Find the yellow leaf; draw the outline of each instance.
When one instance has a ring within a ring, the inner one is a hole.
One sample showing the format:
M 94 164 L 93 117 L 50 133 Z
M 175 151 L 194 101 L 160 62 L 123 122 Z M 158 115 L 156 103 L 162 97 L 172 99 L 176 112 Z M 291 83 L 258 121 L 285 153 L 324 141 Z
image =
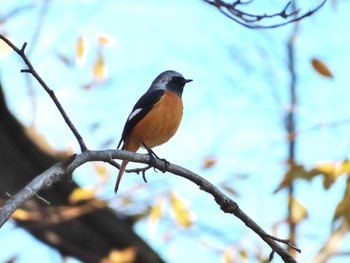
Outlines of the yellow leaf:
M 95 79 L 99 81 L 103 81 L 106 80 L 107 73 L 106 71 L 105 62 L 101 52 L 99 52 L 93 67 L 93 75 Z
M 330 186 L 336 181 L 339 176 L 345 173 L 350 173 L 350 165 L 348 160 L 344 160 L 342 163 L 336 162 L 325 162 L 315 165 L 315 166 L 310 172 L 315 174 L 319 174 L 323 175 L 324 178 L 323 183 L 325 189 L 329 189 Z
M 248 254 L 246 250 L 241 249 L 239 252 L 240 257 L 243 259 L 248 259 Z
M 94 189 L 88 189 L 80 188 L 76 188 L 71 194 L 68 199 L 70 203 L 76 203 L 82 201 L 94 199 L 96 190 Z
M 11 218 L 22 221 L 32 220 L 39 219 L 35 216 L 34 216 L 33 212 L 25 211 L 27 210 L 21 209 L 20 208 L 16 210 L 15 211 L 11 216 Z
M 350 175 L 350 161 L 346 159 L 342 162 L 340 169 L 339 167 L 339 172 L 340 174 L 344 174 L 345 173 Z
M 112 37 L 106 34 L 101 34 L 97 36 L 97 39 L 100 44 L 105 46 L 110 45 L 114 42 Z
M 98 163 L 94 162 L 93 165 L 95 171 L 100 178 L 105 180 L 106 179 L 108 178 L 108 170 L 106 166 L 107 165 L 101 164 L 103 163 Z
M 170 196 L 172 212 L 174 216 L 176 221 L 179 225 L 183 227 L 188 228 L 193 224 L 191 212 L 188 208 L 188 206 L 185 201 L 178 196 L 178 195 L 173 192 L 172 192 Z
M 12 49 L 9 45 L 8 45 L 2 40 L 0 40 L 0 57 L 4 57 L 11 53 Z M 9 37 L 5 35 L 5 37 L 12 41 Z
M 304 166 L 293 162 L 289 164 L 289 169 L 288 169 L 279 185 L 274 192 L 275 193 L 276 193 L 280 190 L 290 185 L 294 180 L 298 178 L 309 179 L 308 174 L 305 169 Z
M 76 51 L 75 55 L 76 59 L 76 64 L 79 65 L 84 65 L 86 60 L 87 46 L 87 41 L 85 36 L 79 36 L 76 42 Z
M 325 63 L 320 60 L 316 58 L 313 58 L 311 62 L 313 67 L 316 71 L 317 72 L 321 75 L 325 77 L 332 78 L 333 78 L 333 76 L 331 72 Z
M 289 198 L 289 200 L 291 207 L 291 219 L 293 223 L 297 224 L 299 223 L 308 216 L 308 214 L 307 210 L 303 204 L 296 199 L 294 198 Z
M 137 254 L 137 252 L 135 248 L 133 247 L 128 247 L 122 250 L 113 250 L 109 253 L 108 257 L 102 259 L 101 263 L 130 263 L 135 262 Z
M 202 167 L 203 169 L 207 169 L 212 167 L 216 164 L 218 160 L 213 156 L 207 156 L 203 158 Z
M 233 263 L 234 261 L 234 252 L 232 247 L 227 247 L 222 253 L 222 262 L 225 263 Z
M 151 235 L 153 234 L 160 219 L 163 213 L 163 207 L 164 201 L 163 197 L 159 197 L 156 202 L 154 206 L 151 209 L 149 215 L 149 234 Z
M 348 176 L 346 184 L 346 187 L 343 199 L 339 202 L 336 208 L 333 218 L 332 222 L 334 223 L 336 220 L 342 217 L 344 217 L 350 227 L 350 201 L 349 203 L 350 197 L 350 176 Z

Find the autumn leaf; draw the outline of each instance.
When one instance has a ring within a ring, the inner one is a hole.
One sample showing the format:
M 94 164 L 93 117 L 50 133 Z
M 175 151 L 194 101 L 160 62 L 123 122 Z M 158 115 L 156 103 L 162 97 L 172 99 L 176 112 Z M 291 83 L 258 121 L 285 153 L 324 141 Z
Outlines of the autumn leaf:
M 212 167 L 216 164 L 218 160 L 213 156 L 207 156 L 203 158 L 202 164 L 202 168 L 204 169 L 208 169 Z
M 231 247 L 227 247 L 227 249 L 226 247 L 222 253 L 222 262 L 225 263 L 233 263 L 234 261 L 234 257 L 233 248 Z
M 296 163 L 291 163 L 289 164 L 289 168 L 286 172 L 282 180 L 274 192 L 275 193 L 276 193 L 282 189 L 289 186 L 295 179 L 300 178 L 306 179 L 308 180 L 310 179 L 306 170 L 304 166 Z
M 149 215 L 149 232 L 150 236 L 153 234 L 163 213 L 164 199 L 163 197 L 158 197 L 155 204 L 151 209 Z
M 86 189 L 77 187 L 73 192 L 72 192 L 68 199 L 69 202 L 74 204 L 81 201 L 90 200 L 94 198 L 95 198 L 96 190 L 97 189 Z
M 110 45 L 114 42 L 112 37 L 106 34 L 99 34 L 97 37 L 97 39 L 98 43 L 104 46 Z
M 295 198 L 291 197 L 290 199 L 289 197 L 289 204 L 291 207 L 291 219 L 290 219 L 294 224 L 298 224 L 299 223 L 306 218 L 307 218 L 308 214 L 308 212 L 305 206 Z
M 107 165 L 101 164 L 103 163 L 94 162 L 93 165 L 94 169 L 96 173 L 102 180 L 106 180 L 108 177 L 108 170 L 106 166 Z
M 12 52 L 12 48 L 8 45 L 2 40 L 0 40 L 0 57 L 4 57 L 11 53 Z M 12 39 L 10 38 L 9 37 L 5 35 L 5 37 L 9 39 L 10 40 Z
M 226 183 L 222 183 L 220 186 L 227 192 L 232 195 L 238 197 L 236 196 L 240 196 L 239 195 L 235 189 Z
M 127 247 L 127 248 L 120 250 L 113 249 L 109 254 L 108 257 L 103 258 L 101 262 L 102 263 L 130 263 L 135 262 L 137 254 L 137 252 L 135 248 L 133 247 Z
M 30 212 L 23 209 L 19 208 L 20 209 L 16 209 L 14 213 L 11 216 L 11 218 L 21 221 L 33 220 L 37 220 L 38 218 L 36 215 L 35 217 L 33 212 Z
M 344 195 L 343 199 L 339 202 L 334 213 L 333 220 L 332 219 L 333 225 L 339 218 L 344 217 L 350 227 L 350 201 L 349 203 L 350 197 L 350 174 L 347 179 L 345 192 Z
M 350 162 L 346 159 L 340 163 L 338 162 L 325 162 L 315 165 L 315 167 L 309 172 L 310 174 L 319 175 L 319 174 L 323 176 L 324 177 L 323 181 L 323 185 L 325 189 L 329 189 L 330 186 L 338 179 L 340 175 L 345 174 L 345 173 L 350 174 Z
M 172 212 L 177 223 L 181 226 L 185 228 L 187 228 L 191 227 L 193 223 L 192 220 L 192 216 L 191 212 L 188 207 L 187 203 L 176 194 L 173 191 L 170 195 L 171 206 Z
M 102 52 L 98 52 L 98 54 L 93 67 L 93 75 L 96 80 L 101 81 L 105 81 L 106 79 L 107 74 L 106 69 L 104 57 L 103 58 Z
M 76 42 L 76 51 L 75 56 L 76 60 L 76 64 L 82 66 L 80 65 L 84 65 L 86 61 L 87 45 L 87 41 L 85 36 L 79 36 Z
M 333 78 L 333 76 L 331 72 L 326 64 L 320 60 L 316 58 L 313 58 L 311 61 L 311 63 L 316 72 L 325 77 L 332 78 Z

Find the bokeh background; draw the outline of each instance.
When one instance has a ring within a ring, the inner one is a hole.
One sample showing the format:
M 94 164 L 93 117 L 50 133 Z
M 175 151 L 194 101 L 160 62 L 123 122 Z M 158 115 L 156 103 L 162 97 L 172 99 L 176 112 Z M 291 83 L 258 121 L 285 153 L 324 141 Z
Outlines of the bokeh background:
M 245 212 L 268 232 L 282 238 L 289 238 L 291 219 L 295 227 L 295 240 L 302 253 L 295 255 L 299 262 L 319 262 L 316 257 L 337 228 L 348 221 L 350 217 L 347 182 L 350 171 L 347 161 L 350 153 L 349 59 L 350 36 L 348 32 L 350 1 L 330 0 L 316 13 L 299 22 L 274 29 L 248 29 L 227 18 L 214 7 L 200 0 L 159 1 L 53 0 L 49 1 L 15 0 L 1 0 L 0 5 L 0 31 L 20 47 L 23 42 L 28 42 L 27 55 L 41 76 L 55 93 L 90 149 L 112 149 L 117 146 L 126 118 L 135 103 L 159 73 L 169 69 L 175 70 L 194 80 L 186 86 L 183 97 L 185 107 L 183 120 L 177 134 L 166 144 L 155 149 L 158 155 L 199 174 L 217 186 L 236 201 Z M 117 171 L 108 164 L 85 164 L 74 173 L 74 179 L 81 187 L 79 198 L 92 195 L 103 200 L 120 215 L 139 215 L 134 226 L 136 232 L 167 262 L 264 262 L 270 253 L 270 248 L 236 218 L 221 211 L 211 196 L 199 190 L 194 184 L 172 174 L 147 171 L 148 184 L 135 174 L 125 174 L 118 195 L 114 195 L 113 189 Z M 0 41 L 0 69 L 1 81 L 10 110 L 22 124 L 33 129 L 58 151 L 79 152 L 78 144 L 47 94 L 31 76 L 19 72 L 24 63 Z M 0 262 L 13 259 L 17 262 L 59 262 L 63 260 L 57 251 L 37 240 L 18 226 L 13 219 L 0 229 Z M 327 262 L 348 262 L 350 241 L 347 226 L 338 242 L 332 243 L 335 247 Z M 266 1 L 247 5 L 248 11 L 258 14 L 279 12 L 285 4 L 277 1 Z M 297 103 L 292 107 L 290 103 L 292 77 L 290 67 L 291 58 L 294 63 Z M 309 3 L 297 2 L 297 7 L 303 14 L 321 3 L 315 0 Z M 295 133 L 291 134 L 286 131 L 287 116 L 292 114 L 295 121 Z M 291 141 L 295 150 L 291 160 L 290 152 Z M 180 213 L 175 206 L 176 201 L 181 206 Z M 75 258 L 67 258 L 67 262 L 77 262 Z M 281 262 L 277 254 L 273 262 Z

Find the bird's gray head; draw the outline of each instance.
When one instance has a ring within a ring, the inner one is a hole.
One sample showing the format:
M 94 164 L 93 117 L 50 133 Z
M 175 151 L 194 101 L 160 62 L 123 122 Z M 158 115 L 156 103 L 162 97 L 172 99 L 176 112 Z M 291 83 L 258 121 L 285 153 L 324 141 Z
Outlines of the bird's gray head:
M 158 75 L 152 83 L 151 86 L 148 91 L 150 91 L 158 89 L 168 90 L 175 93 L 181 97 L 185 84 L 192 81 L 192 79 L 185 79 L 181 74 L 177 72 L 172 70 L 168 70 Z

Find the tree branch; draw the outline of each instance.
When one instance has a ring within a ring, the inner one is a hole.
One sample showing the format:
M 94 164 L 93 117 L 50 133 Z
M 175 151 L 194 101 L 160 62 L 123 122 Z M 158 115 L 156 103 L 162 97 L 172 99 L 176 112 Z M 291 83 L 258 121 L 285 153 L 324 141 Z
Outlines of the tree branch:
M 318 6 L 311 10 L 301 15 L 299 14 L 301 10 L 293 10 L 289 13 L 288 10 L 292 2 L 293 1 L 289 1 L 280 12 L 271 14 L 254 14 L 245 12 L 241 10 L 241 6 L 246 6 L 253 3 L 254 0 L 243 1 L 241 0 L 237 0 L 232 3 L 228 3 L 224 1 L 220 0 L 202 0 L 205 2 L 215 7 L 222 13 L 229 18 L 239 24 L 245 27 L 252 29 L 264 29 L 280 27 L 291 23 L 299 21 L 307 17 L 312 15 L 316 12 L 325 4 L 327 0 L 323 0 Z M 262 22 L 266 21 L 275 18 L 280 18 L 288 20 L 284 22 L 266 25 L 262 25 Z
M 80 154 L 72 156 L 64 162 L 53 166 L 30 182 L 27 186 L 6 202 L 4 206 L 0 210 L 0 227 L 8 220 L 12 213 L 26 201 L 33 197 L 38 191 L 49 187 L 54 183 L 62 179 L 63 175 L 68 174 L 72 174 L 75 170 L 86 162 L 99 161 L 109 162 L 113 159 L 129 160 L 134 162 L 148 164 L 150 160 L 149 154 L 141 154 L 118 150 L 93 151 L 87 150 Z M 196 184 L 200 190 L 207 192 L 212 196 L 223 212 L 232 214 L 241 220 L 245 225 L 251 229 L 270 246 L 273 252 L 278 254 L 285 262 L 292 263 L 296 262 L 290 254 L 285 249 L 280 246 L 277 242 L 288 244 L 288 241 L 272 237 L 268 234 L 254 221 L 239 208 L 238 204 L 223 193 L 214 185 L 202 177 L 184 168 L 174 164 L 170 164 L 166 167 L 167 171 L 184 178 Z M 156 159 L 154 167 L 160 170 L 165 170 L 164 161 Z
M 345 237 L 348 232 L 349 228 L 347 222 L 344 218 L 342 221 L 335 231 L 329 236 L 327 240 L 323 246 L 316 255 L 310 262 L 311 263 L 323 263 L 327 262 L 330 258 L 338 253 L 338 250 L 341 243 Z
M 1 34 L 0 33 L 0 38 L 15 51 L 22 59 L 26 65 L 28 69 L 22 69 L 21 72 L 24 73 L 29 73 L 33 75 L 33 76 L 45 90 L 53 101 L 61 114 L 66 123 L 76 138 L 79 144 L 81 151 L 83 152 L 87 150 L 87 148 L 84 141 L 82 137 L 69 118 L 59 101 L 55 95 L 54 91 L 49 88 L 49 87 L 40 76 L 30 62 L 25 53 L 25 49 L 27 45 L 26 41 L 20 49 L 16 46 L 8 39 Z

